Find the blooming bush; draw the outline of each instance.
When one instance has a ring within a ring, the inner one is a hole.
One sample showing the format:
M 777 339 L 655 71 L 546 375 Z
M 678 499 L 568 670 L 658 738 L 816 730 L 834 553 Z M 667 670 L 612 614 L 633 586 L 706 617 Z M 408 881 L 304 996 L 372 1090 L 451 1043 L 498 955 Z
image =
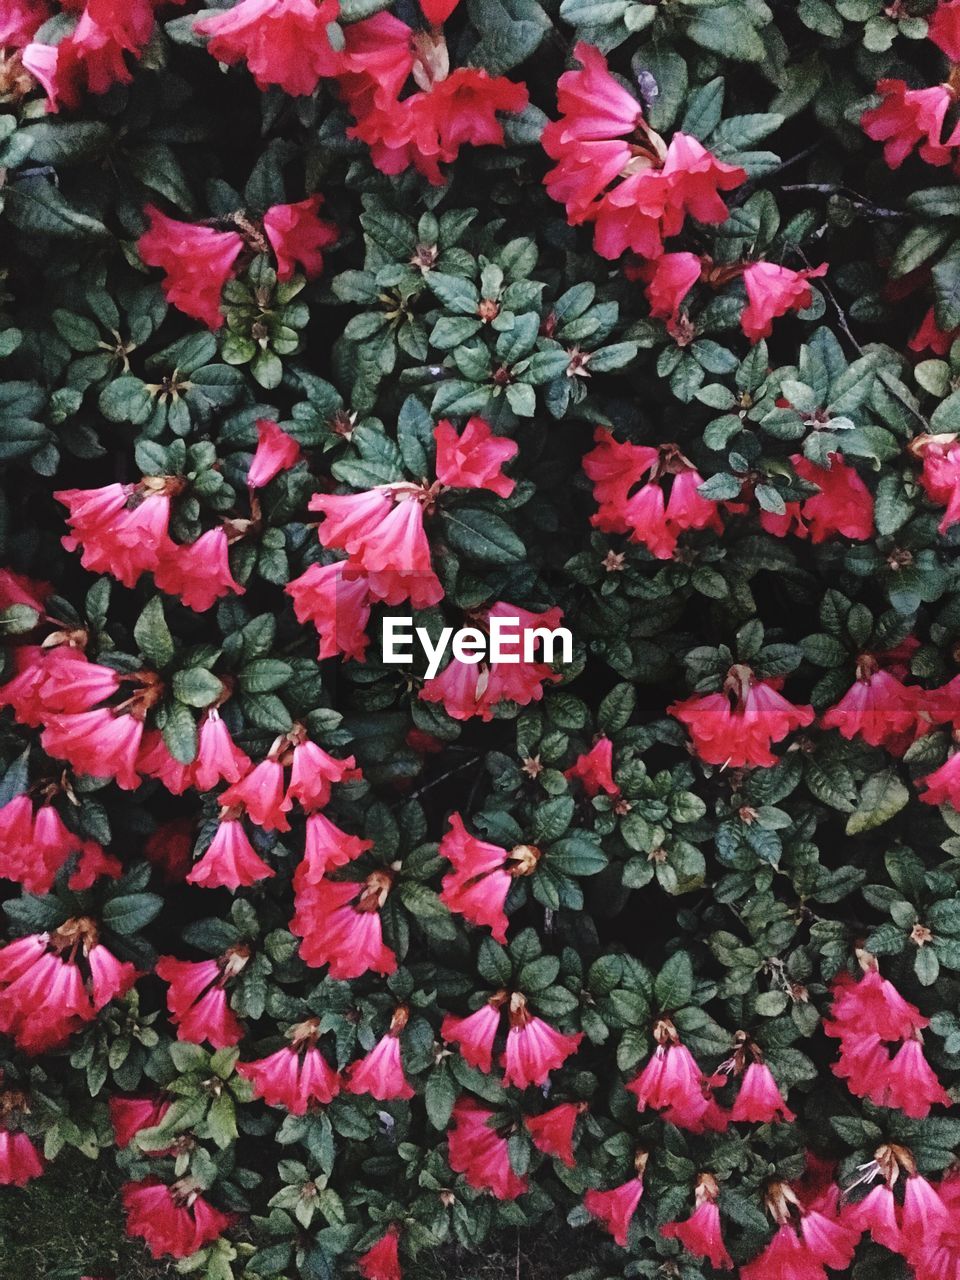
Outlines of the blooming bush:
M 147 0 L 0 0 L 0 453 L 7 470 L 0 516 L 0 894 L 0 1184 L 25 1186 L 68 1148 L 118 1164 L 128 1232 L 206 1280 L 417 1276 L 417 1254 L 449 1244 L 479 1251 L 502 1230 L 565 1220 L 596 1243 L 581 1280 L 737 1271 L 744 1280 L 822 1280 L 827 1271 L 950 1280 L 960 1269 L 960 618 L 960 0 L 561 0 L 245 0 L 226 8 Z M 408 617 L 436 644 L 471 627 L 477 652 L 386 662 L 384 619 Z M 489 656 L 483 637 L 511 617 L 534 646 L 519 663 Z M 551 652 L 540 632 L 570 630 L 573 653 Z

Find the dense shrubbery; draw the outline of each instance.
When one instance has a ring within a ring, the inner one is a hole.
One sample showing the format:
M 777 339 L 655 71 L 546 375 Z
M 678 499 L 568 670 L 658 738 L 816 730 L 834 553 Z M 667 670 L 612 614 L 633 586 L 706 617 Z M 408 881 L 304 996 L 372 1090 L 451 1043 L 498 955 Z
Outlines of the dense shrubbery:
M 577 1280 L 740 1271 L 745 1280 L 819 1280 L 825 1269 L 940 1280 L 960 1274 L 960 1018 L 960 656 L 960 191 L 959 0 L 662 0 L 401 0 L 244 0 L 227 11 L 132 0 L 0 0 L 0 308 L 2 504 L 0 874 L 7 922 L 0 951 L 0 1182 L 24 1185 L 70 1147 L 120 1164 L 128 1231 L 193 1275 L 241 1278 L 417 1275 L 417 1252 L 452 1242 L 479 1250 L 502 1229 L 562 1219 L 596 1237 L 595 1262 Z M 412 614 L 430 634 L 507 617 L 573 632 L 572 660 L 392 665 L 381 660 L 382 618 Z

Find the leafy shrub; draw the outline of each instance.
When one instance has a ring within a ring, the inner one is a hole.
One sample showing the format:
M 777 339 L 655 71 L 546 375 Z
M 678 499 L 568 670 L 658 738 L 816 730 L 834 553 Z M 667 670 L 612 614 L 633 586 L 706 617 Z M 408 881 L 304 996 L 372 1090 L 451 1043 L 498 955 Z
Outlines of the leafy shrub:
M 26 1184 L 69 1148 L 119 1163 L 128 1231 L 189 1275 L 393 1280 L 445 1242 L 478 1251 L 504 1229 L 566 1222 L 596 1239 L 580 1278 L 710 1275 L 736 1265 L 745 1280 L 817 1280 L 828 1269 L 937 1280 L 957 1273 L 960 908 L 960 599 L 956 527 L 960 520 L 960 3 L 956 0 L 673 0 L 420 0 L 245 0 L 224 11 L 135 0 L 0 0 L 1 385 L 3 702 L 0 861 L 7 928 L 0 954 L 0 1183 Z M 384 658 L 384 620 L 412 616 L 432 647 L 467 625 L 480 645 L 502 619 L 573 634 L 569 654 L 535 646 L 521 662 Z

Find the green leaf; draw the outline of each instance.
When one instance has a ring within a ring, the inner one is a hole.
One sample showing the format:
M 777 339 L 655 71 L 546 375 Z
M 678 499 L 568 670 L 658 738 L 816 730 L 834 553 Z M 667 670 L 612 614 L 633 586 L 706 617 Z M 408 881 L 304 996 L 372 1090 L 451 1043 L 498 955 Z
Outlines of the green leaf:
M 459 507 L 454 510 L 442 513 L 441 519 L 446 537 L 455 550 L 480 563 L 498 565 L 507 565 L 521 562 L 525 557 L 526 549 L 522 541 L 502 518 L 492 512 L 479 508 Z
M 654 996 L 658 1007 L 663 1013 L 677 1010 L 690 1002 L 694 991 L 694 977 L 691 959 L 685 951 L 678 951 L 667 960 L 657 974 L 654 984 Z
M 172 689 L 175 697 L 182 703 L 195 708 L 203 708 L 212 704 L 222 695 L 224 686 L 219 678 L 204 667 L 194 667 L 181 670 L 173 674 Z
M 910 792 L 893 770 L 889 768 L 869 778 L 861 789 L 856 809 L 850 814 L 845 827 L 847 835 L 861 834 L 884 824 L 902 810 L 909 800 Z
M 142 611 L 134 627 L 134 637 L 142 653 L 155 667 L 162 668 L 171 662 L 175 653 L 174 643 L 166 620 L 162 601 L 159 596 L 155 596 Z
M 159 913 L 163 905 L 163 898 L 156 894 L 146 893 L 136 893 L 111 898 L 104 905 L 102 912 L 102 921 L 107 928 L 118 934 L 127 935 L 135 933 L 146 927 Z

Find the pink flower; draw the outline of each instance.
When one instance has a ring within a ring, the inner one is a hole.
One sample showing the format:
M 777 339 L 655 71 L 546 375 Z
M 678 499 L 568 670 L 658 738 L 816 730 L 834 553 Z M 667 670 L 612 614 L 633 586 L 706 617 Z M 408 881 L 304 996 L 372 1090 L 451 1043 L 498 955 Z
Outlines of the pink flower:
M 770 749 L 772 743 L 781 741 L 791 730 L 811 724 L 815 716 L 811 706 L 793 706 L 770 683 L 756 678 L 748 667 L 739 664 L 730 669 L 722 692 L 691 697 L 668 708 L 668 712 L 688 727 L 696 754 L 707 763 L 724 767 L 771 767 L 778 761 Z
M 222 807 L 243 806 L 253 823 L 265 830 L 288 831 L 290 826 L 285 815 L 292 809 L 292 799 L 284 797 L 284 769 L 277 759 L 267 759 L 262 761 L 236 783 L 227 788 L 218 799 Z
M 197 612 L 206 612 L 220 599 L 231 594 L 239 596 L 245 594 L 245 588 L 235 581 L 229 562 L 227 533 L 221 525 L 205 532 L 191 544 L 176 544 L 170 541 L 161 549 L 159 560 L 154 570 L 155 583 L 160 590 L 178 597 L 185 606 Z
M 727 1118 L 712 1099 L 709 1084 L 689 1050 L 680 1042 L 675 1027 L 668 1019 L 661 1019 L 653 1029 L 657 1047 L 652 1057 L 638 1076 L 625 1087 L 636 1095 L 638 1112 L 650 1109 L 662 1111 L 666 1120 L 682 1128 L 695 1132 L 725 1129 Z
M 402 1005 L 394 1014 L 390 1029 L 362 1059 L 352 1064 L 348 1069 L 346 1088 L 349 1093 L 360 1095 L 366 1094 L 380 1101 L 412 1098 L 414 1093 L 405 1076 L 400 1051 L 399 1036 L 408 1019 L 408 1010 Z
M 165 478 L 148 478 L 138 487 L 115 485 L 89 491 L 67 490 L 54 493 L 55 499 L 69 508 L 68 524 L 72 533 L 61 540 L 68 552 L 82 547 L 81 564 L 90 571 L 109 573 L 129 588 L 134 586 L 143 571 L 155 571 L 168 541 L 167 532 L 170 515 L 170 488 Z
M 486 489 L 503 498 L 509 497 L 515 488 L 515 481 L 502 474 L 502 464 L 517 456 L 518 446 L 514 441 L 495 436 L 486 422 L 477 416 L 470 419 L 460 435 L 448 420 L 442 420 L 436 426 L 433 433 L 437 448 L 436 463 L 436 476 L 441 483 L 452 487 Z
M 237 232 L 216 230 L 171 219 L 149 204 L 144 211 L 148 221 L 148 229 L 137 242 L 138 252 L 146 265 L 162 269 L 165 273 L 162 285 L 165 297 L 177 309 L 215 330 L 221 327 L 223 320 L 220 304 L 223 287 L 232 275 L 235 262 L 243 247 L 243 239 Z M 230 11 L 228 16 L 236 15 L 244 4 Z
M 23 1187 L 30 1181 L 42 1175 L 43 1169 L 41 1158 L 30 1138 L 23 1132 L 11 1132 L 5 1127 L 0 1127 L 0 1186 L 11 1186 Z
M 373 842 L 344 832 L 321 813 L 312 813 L 307 817 L 304 856 L 295 872 L 294 885 L 295 889 L 319 883 L 329 871 L 348 864 L 373 847 Z
M 743 1121 L 762 1123 L 770 1123 L 776 1120 L 791 1122 L 797 1117 L 789 1109 L 769 1068 L 764 1063 L 752 1062 L 746 1069 L 742 1078 L 738 1094 L 730 1113 L 730 1119 L 736 1122 Z
M 825 1273 L 822 1266 L 789 1223 L 784 1223 L 777 1231 L 770 1242 L 758 1257 L 749 1263 L 740 1267 L 739 1273 L 741 1280 L 825 1280 Z
M 353 978 L 370 971 L 388 975 L 396 970 L 396 955 L 384 942 L 380 912 L 392 888 L 392 873 L 384 870 L 372 872 L 363 882 L 334 882 L 325 879 L 316 884 L 303 884 L 295 895 L 295 913 L 289 925 L 291 931 L 302 939 L 299 954 L 306 964 L 316 967 L 329 964 L 330 977 L 341 980 Z
M 329 565 L 311 565 L 299 578 L 288 583 L 285 589 L 292 598 L 298 621 L 312 621 L 320 637 L 319 660 L 340 654 L 361 662 L 365 660 L 365 650 L 369 642 L 366 629 L 370 613 L 370 594 L 365 575 L 350 569 L 349 562 L 337 562 Z
M 619 1186 L 607 1191 L 589 1190 L 584 1197 L 584 1206 L 591 1215 L 599 1220 L 613 1237 L 615 1242 L 622 1247 L 626 1247 L 629 1227 L 643 1193 L 643 1176 L 635 1176 Z
M 884 158 L 890 169 L 898 169 L 919 142 L 919 155 L 929 165 L 942 166 L 951 163 L 953 148 L 960 144 L 960 129 L 956 128 L 947 140 L 941 142 L 946 114 L 953 102 L 953 95 L 948 86 L 942 84 L 922 89 L 909 89 L 903 80 L 883 79 L 877 82 L 876 89 L 883 99 L 878 106 L 864 112 L 861 118 L 861 126 L 871 139 L 884 142 Z
M 941 534 L 960 521 L 960 446 L 953 436 L 940 437 L 920 437 L 913 442 L 913 447 L 922 459 L 924 467 L 918 481 L 929 498 L 939 505 L 946 505 L 946 510 L 938 528 Z
M 442 838 L 438 852 L 454 865 L 454 872 L 444 876 L 440 898 L 451 910 L 478 925 L 490 927 L 494 938 L 501 943 L 505 942 L 508 920 L 503 908 L 514 876 L 525 864 L 521 862 L 512 862 L 510 851 L 469 835 L 458 812 L 449 818 L 450 829 Z
M 696 1206 L 689 1219 L 667 1223 L 659 1229 L 665 1238 L 677 1239 L 692 1256 L 709 1260 L 712 1267 L 719 1269 L 732 1269 L 733 1262 L 723 1242 L 718 1204 L 719 1189 L 716 1180 L 711 1174 L 700 1174 L 696 1189 Z
M 41 737 L 42 745 L 49 755 L 67 760 L 78 773 L 91 777 L 112 778 L 122 790 L 134 790 L 140 785 L 137 763 L 144 721 L 132 715 L 116 714 L 106 707 L 74 715 L 64 715 L 49 719 Z
M 119 961 L 102 943 L 96 943 L 85 948 L 87 962 L 89 966 L 92 1003 L 95 1011 L 105 1007 L 110 1001 L 123 995 L 132 988 L 139 974 L 132 964 Z
M 298 743 L 293 752 L 290 782 L 286 793 L 285 808 L 289 809 L 295 800 L 307 813 L 322 808 L 329 802 L 333 783 L 347 783 L 358 779 L 362 776 L 353 756 L 342 759 L 334 757 L 313 742 L 306 740 Z
M 389 12 L 380 12 L 371 17 L 344 27 L 344 48 L 340 55 L 337 82 L 342 96 L 357 120 L 367 116 L 376 108 L 387 109 L 397 100 L 414 66 L 413 30 Z
M 238 1074 L 252 1083 L 256 1095 L 270 1105 L 281 1106 L 294 1115 L 305 1115 L 313 1103 L 327 1104 L 338 1094 L 340 1086 L 339 1076 L 329 1065 L 315 1043 L 320 1022 L 313 1018 L 292 1028 L 288 1033 L 294 1043 L 262 1059 L 250 1062 L 238 1062 L 236 1068 Z
M 447 1042 L 459 1044 L 462 1056 L 468 1064 L 486 1073 L 491 1072 L 494 1041 L 499 1027 L 503 996 L 489 1000 L 472 1014 L 462 1018 L 449 1014 L 444 1017 L 441 1029 L 441 1036 Z
M 904 1042 L 898 1050 L 886 1070 L 881 1081 L 877 1082 L 871 1094 L 871 1099 L 878 1104 L 895 1108 L 911 1118 L 925 1118 L 929 1113 L 932 1105 L 953 1106 L 953 1100 L 943 1088 L 925 1058 L 921 1040 L 913 1038 Z
M 912 1174 L 906 1178 L 904 1185 L 904 1196 L 901 1227 L 903 1241 L 908 1242 L 922 1238 L 926 1234 L 946 1225 L 949 1217 L 948 1210 L 933 1185 L 919 1174 Z
M 43 85 L 48 95 L 48 109 L 55 112 L 61 104 L 72 108 L 79 105 L 84 88 L 95 94 L 105 94 L 114 84 L 131 82 L 132 76 L 124 59 L 127 52 L 139 58 L 154 29 L 153 5 L 150 0 L 87 0 L 74 29 L 55 47 L 31 43 L 24 51 L 24 64 Z
M 586 1103 L 562 1103 L 537 1116 L 524 1116 L 524 1123 L 536 1148 L 546 1154 L 558 1159 L 569 1168 L 574 1168 L 576 1164 L 573 1151 L 573 1137 L 577 1119 L 586 1111 Z
M 669 331 L 673 332 L 679 321 L 681 307 L 689 292 L 700 278 L 703 270 L 703 262 L 698 255 L 688 252 L 674 252 L 663 254 L 643 266 L 642 277 L 646 282 L 645 292 L 651 307 L 651 318 L 665 320 Z
M 170 1105 L 169 1100 L 157 1097 L 124 1096 L 116 1094 L 108 1098 L 108 1109 L 117 1147 L 124 1148 L 129 1146 L 141 1131 L 153 1128 L 160 1124 Z
M 339 655 L 361 662 L 365 660 L 365 651 L 369 642 L 366 630 L 370 614 L 370 594 L 366 579 L 362 574 L 348 572 L 348 562 L 338 562 L 328 565 L 313 564 L 298 578 L 288 583 L 284 590 L 292 597 L 295 614 L 301 623 L 312 622 L 321 638 L 318 657 L 322 660 Z
M 587 753 L 580 755 L 572 766 L 563 773 L 566 779 L 579 779 L 587 796 L 594 797 L 602 790 L 611 796 L 618 795 L 620 790 L 612 776 L 612 743 L 609 738 L 601 737 Z
M 121 1197 L 126 1215 L 126 1234 L 143 1238 L 154 1259 L 169 1255 L 176 1258 L 187 1258 L 221 1235 L 235 1221 L 233 1216 L 224 1214 L 215 1209 L 194 1190 L 188 1190 L 189 1182 L 177 1183 L 170 1187 L 150 1177 L 142 1181 L 125 1183 L 121 1189 Z
M 357 1267 L 364 1280 L 403 1280 L 399 1260 L 399 1249 L 398 1245 L 399 1235 L 397 1228 L 391 1224 L 384 1235 L 357 1260 Z
M 825 711 L 820 721 L 824 729 L 836 728 L 844 738 L 849 740 L 858 735 L 872 746 L 888 746 L 916 725 L 919 706 L 918 693 L 922 692 L 915 686 L 905 686 L 894 676 L 878 667 L 876 660 L 870 655 L 861 655 L 857 663 L 857 680 L 837 704 Z
M 46 0 L 5 0 L 0 9 L 0 47 L 22 48 L 31 41 L 39 28 L 52 14 Z
M 871 538 L 874 532 L 874 504 L 872 495 L 854 468 L 845 463 L 838 453 L 829 455 L 829 468 L 823 468 L 798 455 L 793 455 L 791 461 L 798 476 L 819 488 L 820 492 L 804 500 L 794 515 L 777 516 L 767 512 L 761 513 L 761 524 L 766 531 L 777 536 L 786 536 L 795 520 L 797 526 L 791 531 L 803 538 L 809 533 L 813 543 L 821 543 L 835 533 L 849 539 L 864 540 Z
M 376 528 L 365 536 L 354 562 L 366 574 L 369 591 L 374 598 L 392 606 L 409 600 L 414 609 L 425 609 L 443 599 L 443 590 L 432 568 L 430 548 L 423 525 L 423 506 L 414 497 L 397 503 Z
M 831 1019 L 822 1024 L 827 1035 L 843 1039 L 848 1036 L 874 1034 L 885 1040 L 892 1041 L 912 1038 L 914 1033 L 928 1026 L 928 1021 L 913 1004 L 906 1000 L 888 980 L 882 977 L 874 960 L 866 960 L 870 966 L 856 982 L 845 972 L 834 980 Z
M 926 791 L 918 796 L 921 802 L 933 805 L 949 804 L 953 808 L 960 811 L 960 752 L 956 752 L 948 758 L 944 764 L 929 774 L 917 780 L 917 785 L 927 787 Z
M 503 1083 L 523 1089 L 531 1085 L 546 1085 L 550 1072 L 559 1068 L 578 1048 L 584 1036 L 580 1033 L 565 1035 L 529 1012 L 524 995 L 514 991 L 509 1004 L 510 1026 L 501 1063 L 506 1068 Z
M 243 1035 L 243 1027 L 229 1007 L 224 983 L 241 972 L 248 962 L 249 954 L 238 946 L 220 958 L 199 962 L 182 961 L 172 957 L 161 957 L 155 966 L 156 975 L 168 983 L 167 1004 L 171 1021 L 177 1028 L 177 1039 L 199 1044 L 208 1042 L 218 1049 L 238 1044 Z
M 366 536 L 375 532 L 393 508 L 393 502 L 390 492 L 385 488 L 377 488 L 354 494 L 337 495 L 317 494 L 310 499 L 309 510 L 322 512 L 325 518 L 318 531 L 319 540 L 324 547 L 341 549 L 352 556 L 362 547 Z
M 843 1222 L 858 1232 L 868 1231 L 875 1242 L 894 1252 L 901 1252 L 901 1234 L 897 1219 L 897 1207 L 892 1190 L 887 1184 L 875 1186 L 860 1202 L 844 1206 L 841 1216 Z
M 960 63 L 960 0 L 939 0 L 937 6 L 927 19 L 928 26 L 927 35 L 947 56 L 952 63 Z
M 252 489 L 263 487 L 282 471 L 289 469 L 297 463 L 301 456 L 300 446 L 294 439 L 281 429 L 277 423 L 266 419 L 259 419 L 256 423 L 258 442 L 257 449 L 249 470 L 247 480 L 248 486 Z
M 208 888 L 226 887 L 232 890 L 250 885 L 275 874 L 274 870 L 256 853 L 247 836 L 240 820 L 221 817 L 216 834 L 200 860 L 195 863 L 186 878 L 186 882 Z
M 498 1200 L 514 1200 L 528 1189 L 527 1179 L 515 1173 L 510 1164 L 507 1138 L 500 1136 L 488 1123 L 496 1114 L 469 1098 L 459 1098 L 453 1109 L 453 1125 L 448 1132 L 448 1161 L 455 1172 L 463 1174 L 469 1184 L 479 1190 L 489 1190 Z
M 243 0 L 232 8 L 212 15 L 195 24 L 195 31 L 209 37 L 208 52 L 219 61 L 230 64 L 245 61 L 260 91 L 276 85 L 292 96 L 312 95 L 321 78 L 335 75 L 338 69 L 338 59 L 329 41 L 328 28 L 338 17 L 338 0 L 265 0 Z
M 205 713 L 199 727 L 197 756 L 193 766 L 193 785 L 200 791 L 210 791 L 221 781 L 236 783 L 252 768 L 249 756 L 234 744 L 229 730 L 216 707 L 212 707 Z
M 801 1213 L 800 1230 L 802 1239 L 809 1251 L 820 1264 L 835 1270 L 846 1270 L 851 1263 L 859 1240 L 859 1232 L 846 1223 L 815 1209 L 808 1209 Z
M 298 264 L 308 279 L 319 277 L 323 269 L 323 250 L 334 244 L 340 236 L 336 224 L 318 216 L 320 207 L 325 202 L 319 193 L 310 197 L 297 203 L 276 205 L 267 210 L 263 219 L 265 233 L 276 255 L 278 266 L 277 275 L 281 282 L 290 281 Z
M 771 335 L 774 319 L 792 310 L 797 311 L 808 309 L 812 302 L 812 291 L 808 280 L 826 275 L 827 264 L 823 263 L 819 267 L 797 271 L 770 262 L 757 262 L 749 265 L 742 274 L 749 302 L 741 314 L 740 323 L 744 334 L 752 343 Z

